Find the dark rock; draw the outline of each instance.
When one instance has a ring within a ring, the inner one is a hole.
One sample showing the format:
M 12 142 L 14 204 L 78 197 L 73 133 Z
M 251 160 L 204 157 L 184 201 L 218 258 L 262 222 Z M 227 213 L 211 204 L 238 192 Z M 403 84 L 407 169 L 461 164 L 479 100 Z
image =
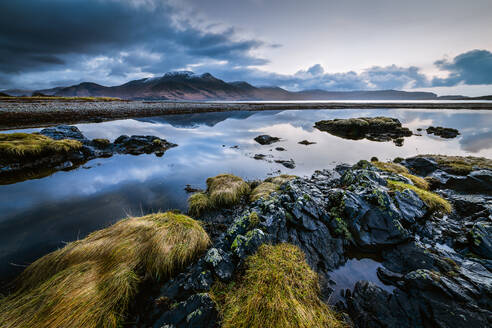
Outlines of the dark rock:
M 208 294 L 205 293 L 201 294 L 194 294 L 185 301 L 177 303 L 171 310 L 166 312 L 154 323 L 153 327 L 158 328 L 166 327 L 181 328 L 192 328 L 197 327 L 210 328 L 214 328 L 217 326 L 218 316 L 214 303 Z
M 252 157 L 256 160 L 262 160 L 266 158 L 266 155 L 262 154 L 256 154 Z
M 296 166 L 295 167 L 295 162 L 291 159 L 289 160 L 275 160 L 275 162 L 281 164 L 285 167 L 290 169 L 294 169 Z
M 73 126 L 63 125 L 59 125 L 59 126 L 42 129 L 39 133 L 46 136 L 56 140 L 67 139 L 72 139 L 82 141 L 87 139 L 85 137 L 77 127 Z
M 475 223 L 469 234 L 470 244 L 470 249 L 476 254 L 482 257 L 487 259 L 492 260 L 492 223 L 484 221 Z
M 424 176 L 426 176 L 438 169 L 438 165 L 436 161 L 435 160 L 431 158 L 421 157 L 411 157 L 413 158 L 408 158 L 401 162 L 401 164 L 407 167 L 412 171 L 419 175 Z
M 280 141 L 280 138 L 267 135 L 262 135 L 255 137 L 254 140 L 262 145 L 267 145 Z
M 316 142 L 311 142 L 307 140 L 303 140 L 297 143 L 300 143 L 298 144 L 307 145 L 316 144 Z
M 448 138 L 448 139 L 457 137 L 460 133 L 457 129 L 441 127 L 435 127 L 431 126 L 425 130 L 429 134 L 433 134 L 437 136 L 439 136 L 443 138 Z
M 221 281 L 229 281 L 232 277 L 235 267 L 230 258 L 229 254 L 220 249 L 215 248 L 211 248 L 207 253 L 204 259 L 206 263 L 210 265 L 213 271 Z
M 282 147 L 276 147 L 275 150 L 280 151 L 286 151 L 286 149 Z
M 187 184 L 184 189 L 186 192 L 191 193 L 199 192 L 203 191 L 203 190 L 199 188 L 195 188 L 193 187 L 189 184 Z

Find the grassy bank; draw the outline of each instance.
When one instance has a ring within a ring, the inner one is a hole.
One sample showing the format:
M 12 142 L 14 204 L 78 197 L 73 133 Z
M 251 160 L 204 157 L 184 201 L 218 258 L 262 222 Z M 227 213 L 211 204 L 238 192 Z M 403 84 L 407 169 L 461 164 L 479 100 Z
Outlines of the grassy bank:
M 81 142 L 74 140 L 70 140 L 66 139 L 62 140 L 56 140 L 39 134 L 17 133 L 12 133 L 10 134 L 0 134 L 0 158 L 5 159 L 35 157 L 45 155 L 64 153 L 80 149 L 82 146 Z
M 205 250 L 209 243 L 209 237 L 198 222 L 184 215 L 167 212 L 125 219 L 107 228 L 92 233 L 84 239 L 70 243 L 64 247 L 39 259 L 25 269 L 17 280 L 18 288 L 16 292 L 0 300 L 0 326 L 5 328 L 54 327 L 118 327 L 123 322 L 129 303 L 138 291 L 139 283 L 145 279 L 163 280 L 168 278 Z
M 246 270 L 237 286 L 233 284 L 226 286 L 220 283 L 214 286 L 212 294 L 214 300 L 217 304 L 221 315 L 223 328 L 295 328 L 345 327 L 345 326 L 328 306 L 320 300 L 317 274 L 311 270 L 305 260 L 304 254 L 298 247 L 288 244 L 280 244 L 275 246 L 269 245 L 261 245 L 256 254 L 249 257 L 246 262 Z

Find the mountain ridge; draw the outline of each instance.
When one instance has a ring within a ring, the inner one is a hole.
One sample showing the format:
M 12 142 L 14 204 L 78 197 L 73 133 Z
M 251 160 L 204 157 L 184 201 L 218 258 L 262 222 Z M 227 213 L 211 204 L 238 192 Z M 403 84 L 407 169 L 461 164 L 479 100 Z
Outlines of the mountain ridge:
M 118 97 L 123 99 L 142 100 L 184 100 L 205 101 L 209 100 L 252 101 L 291 101 L 314 100 L 466 100 L 470 99 L 483 100 L 490 100 L 491 96 L 476 97 L 474 98 L 457 95 L 439 97 L 433 92 L 387 90 L 330 91 L 319 89 L 296 91 L 289 91 L 277 86 L 257 87 L 245 81 L 226 82 L 213 76 L 209 72 L 200 75 L 190 71 L 168 72 L 161 76 L 132 80 L 117 86 L 105 86 L 91 82 L 83 82 L 75 85 L 31 91 L 27 90 L 4 90 L 4 93 L 15 96 L 23 95 L 38 94 L 53 96 L 71 96 Z

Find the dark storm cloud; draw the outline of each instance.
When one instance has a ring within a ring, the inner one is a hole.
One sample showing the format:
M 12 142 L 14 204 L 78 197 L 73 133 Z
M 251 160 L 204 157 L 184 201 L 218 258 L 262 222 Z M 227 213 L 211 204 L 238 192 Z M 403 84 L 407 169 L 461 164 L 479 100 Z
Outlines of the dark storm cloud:
M 264 45 L 260 40 L 238 40 L 233 28 L 218 32 L 206 31 L 196 27 L 184 19 L 177 24 L 175 20 L 180 19 L 177 11 L 163 1 L 101 0 L 17 0 L 15 1 L 3 1 L 0 5 L 0 72 L 7 73 L 26 72 L 64 65 L 69 66 L 82 59 L 79 56 L 107 56 L 114 58 L 122 51 L 138 50 L 161 55 L 163 61 L 150 63 L 149 69 L 161 72 L 179 65 L 184 66 L 195 60 L 206 58 L 236 62 L 242 65 L 263 64 L 266 60 L 249 55 L 250 51 Z M 119 63 L 130 65 L 134 64 L 149 65 L 149 62 L 143 63 L 129 56 L 119 58 Z
M 471 85 L 486 84 L 492 84 L 492 53 L 486 50 L 474 50 L 461 54 L 450 60 L 443 59 L 435 62 L 435 65 L 442 70 L 449 71 L 449 76 L 445 78 L 434 78 L 432 81 L 433 86 L 454 86 L 460 83 Z

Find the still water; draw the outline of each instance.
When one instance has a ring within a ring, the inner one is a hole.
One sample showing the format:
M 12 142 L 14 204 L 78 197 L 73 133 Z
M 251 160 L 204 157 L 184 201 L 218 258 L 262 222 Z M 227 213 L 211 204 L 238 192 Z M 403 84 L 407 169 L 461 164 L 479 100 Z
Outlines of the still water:
M 492 111 L 402 109 L 350 110 L 304 110 L 214 113 L 163 116 L 141 119 L 130 119 L 99 123 L 76 125 L 89 138 L 107 138 L 113 140 L 123 134 L 155 135 L 180 145 L 167 151 L 163 157 L 121 155 L 91 161 L 76 170 L 55 173 L 47 178 L 0 186 L 0 280 L 4 280 L 19 272 L 24 265 L 49 252 L 129 215 L 139 215 L 160 210 L 175 209 L 186 210 L 187 193 L 183 189 L 186 184 L 203 188 L 207 177 L 226 172 L 248 179 L 261 179 L 280 172 L 305 176 L 317 169 L 330 168 L 342 162 L 352 163 L 375 156 L 382 160 L 428 153 L 481 156 L 492 158 Z M 376 142 L 365 140 L 346 140 L 314 129 L 313 125 L 317 120 L 381 115 L 395 117 L 412 130 L 423 127 L 422 136 L 406 137 L 403 147 L 397 147 L 391 142 Z M 451 140 L 426 135 L 425 128 L 431 125 L 458 128 L 462 134 Z M 252 139 L 261 133 L 283 138 L 280 142 L 264 147 Z M 294 159 L 297 168 L 289 169 L 272 161 L 276 159 Z M 307 146 L 297 143 L 305 139 L 317 143 Z M 266 160 L 253 160 L 255 154 L 267 155 Z M 283 147 L 287 151 L 276 151 L 275 147 Z

